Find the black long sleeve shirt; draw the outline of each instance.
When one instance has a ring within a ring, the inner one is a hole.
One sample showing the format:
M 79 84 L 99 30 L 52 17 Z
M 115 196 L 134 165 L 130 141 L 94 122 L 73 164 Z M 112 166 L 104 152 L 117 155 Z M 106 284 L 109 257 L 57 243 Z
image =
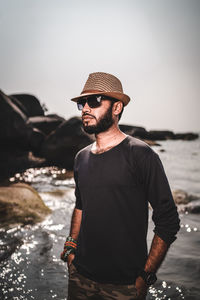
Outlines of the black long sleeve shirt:
M 95 281 L 99 282 L 121 284 L 130 284 L 134 283 L 138 273 L 144 266 L 147 258 L 147 244 L 146 240 L 148 227 L 148 201 L 153 209 L 153 213 L 152 218 L 155 224 L 154 232 L 169 245 L 176 239 L 175 235 L 179 229 L 179 220 L 177 211 L 163 167 L 158 155 L 145 143 L 131 136 L 127 136 L 121 143 L 106 152 L 99 154 L 95 154 L 91 152 L 91 144 L 78 153 L 75 160 L 74 172 L 76 185 L 75 193 L 76 197 L 76 208 L 82 210 L 82 220 L 79 234 L 77 251 L 73 262 L 81 274 Z

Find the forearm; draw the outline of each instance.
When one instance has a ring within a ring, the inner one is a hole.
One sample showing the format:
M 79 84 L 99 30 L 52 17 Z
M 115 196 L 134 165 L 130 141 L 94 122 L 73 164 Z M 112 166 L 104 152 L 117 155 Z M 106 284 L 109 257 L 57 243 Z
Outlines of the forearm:
M 78 209 L 75 208 L 72 215 L 71 223 L 70 234 L 69 234 L 73 239 L 77 240 L 78 238 L 79 233 L 81 224 L 82 216 L 82 210 Z
M 144 268 L 146 272 L 153 272 L 155 273 L 158 269 L 163 261 L 165 257 L 169 247 L 166 242 L 162 240 L 159 236 L 155 234 L 153 239 L 152 242 L 148 257 Z
M 165 257 L 166 254 L 169 247 L 166 242 L 162 240 L 159 236 L 155 234 L 153 239 L 152 242 L 150 251 L 144 268 L 145 271 L 154 273 L 157 271 Z M 148 286 L 145 282 L 141 276 L 137 277 L 135 285 L 138 293 L 138 299 L 146 299 L 146 297 Z

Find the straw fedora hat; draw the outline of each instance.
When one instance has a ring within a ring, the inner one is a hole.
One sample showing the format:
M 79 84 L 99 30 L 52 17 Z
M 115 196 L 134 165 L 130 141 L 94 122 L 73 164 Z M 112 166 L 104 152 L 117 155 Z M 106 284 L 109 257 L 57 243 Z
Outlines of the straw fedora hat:
M 129 103 L 130 99 L 128 95 L 124 94 L 123 91 L 122 85 L 119 79 L 116 77 L 110 74 L 102 72 L 94 72 L 96 73 L 91 73 L 88 78 L 80 95 L 76 97 L 71 99 L 72 101 L 77 102 L 80 98 L 91 95 L 103 95 L 111 97 L 123 102 L 124 106 L 125 106 Z

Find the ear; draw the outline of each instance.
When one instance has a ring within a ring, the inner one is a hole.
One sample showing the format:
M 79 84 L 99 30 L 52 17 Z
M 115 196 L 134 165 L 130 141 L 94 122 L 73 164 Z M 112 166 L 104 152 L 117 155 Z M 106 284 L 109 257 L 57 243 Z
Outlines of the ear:
M 116 102 L 115 102 L 113 106 L 113 111 L 114 115 L 117 115 L 115 116 L 119 115 L 123 108 L 123 103 L 120 101 Z

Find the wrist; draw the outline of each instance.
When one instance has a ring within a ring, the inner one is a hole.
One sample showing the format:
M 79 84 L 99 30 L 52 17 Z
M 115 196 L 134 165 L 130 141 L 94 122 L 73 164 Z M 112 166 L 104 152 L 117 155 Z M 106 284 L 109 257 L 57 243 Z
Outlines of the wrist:
M 144 270 L 140 270 L 139 274 L 137 275 L 140 277 L 141 277 L 147 286 L 150 286 L 156 282 L 157 278 L 156 274 L 153 272 L 148 272 Z
M 73 236 L 68 236 L 66 239 L 65 243 L 69 243 L 69 244 L 77 246 L 77 240 L 72 237 Z
M 75 254 L 77 247 L 77 241 L 70 236 L 68 236 L 65 243 L 64 244 L 64 250 L 61 255 L 61 259 L 66 262 L 67 262 L 68 258 L 69 255 L 71 254 Z

